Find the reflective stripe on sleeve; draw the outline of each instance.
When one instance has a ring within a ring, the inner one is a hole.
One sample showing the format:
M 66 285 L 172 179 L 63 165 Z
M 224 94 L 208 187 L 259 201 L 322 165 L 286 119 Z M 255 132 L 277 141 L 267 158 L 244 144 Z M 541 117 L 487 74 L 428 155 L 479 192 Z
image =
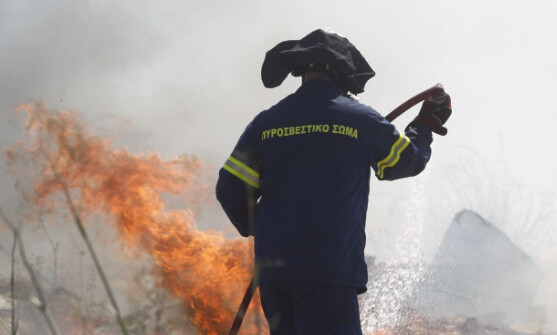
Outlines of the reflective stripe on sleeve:
M 377 164 L 377 175 L 381 180 L 384 176 L 385 169 L 396 165 L 400 158 L 401 153 L 403 152 L 410 143 L 409 138 L 401 134 L 399 138 L 393 145 L 388 156 Z
M 259 173 L 252 169 L 248 166 L 232 156 L 230 156 L 223 166 L 224 169 L 240 179 L 246 183 L 256 188 L 260 188 Z

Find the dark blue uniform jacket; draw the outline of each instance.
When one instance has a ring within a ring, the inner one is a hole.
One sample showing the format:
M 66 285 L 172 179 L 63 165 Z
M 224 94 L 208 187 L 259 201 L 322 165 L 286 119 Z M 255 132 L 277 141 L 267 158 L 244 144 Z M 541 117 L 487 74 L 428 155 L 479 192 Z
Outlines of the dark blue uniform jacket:
M 232 154 L 220 171 L 216 189 L 217 197 L 226 213 L 241 235 L 255 237 L 255 254 L 260 282 L 295 280 L 354 287 L 363 293 L 367 282 L 367 268 L 364 260 L 365 228 L 371 169 L 379 180 L 391 180 L 416 175 L 423 170 L 430 156 L 431 134 L 423 124 L 415 124 L 402 134 L 372 108 L 342 95 L 332 83 L 325 81 L 307 81 L 294 93 L 255 117 L 242 134 Z

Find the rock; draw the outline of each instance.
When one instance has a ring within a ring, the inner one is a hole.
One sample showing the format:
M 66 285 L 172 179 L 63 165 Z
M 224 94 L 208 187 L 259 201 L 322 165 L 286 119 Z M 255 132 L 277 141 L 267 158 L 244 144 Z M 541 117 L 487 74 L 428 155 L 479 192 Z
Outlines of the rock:
M 437 316 L 462 316 L 479 319 L 483 324 L 511 324 L 527 314 L 542 276 L 540 269 L 533 261 L 498 228 L 470 210 L 464 210 L 458 213 L 449 227 L 429 269 L 417 292 L 414 307 Z

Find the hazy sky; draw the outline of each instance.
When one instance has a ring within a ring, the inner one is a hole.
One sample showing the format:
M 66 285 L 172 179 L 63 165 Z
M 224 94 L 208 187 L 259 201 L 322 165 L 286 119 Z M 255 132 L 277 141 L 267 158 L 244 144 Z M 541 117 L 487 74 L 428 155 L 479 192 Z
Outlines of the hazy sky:
M 130 147 L 135 152 L 158 151 L 167 159 L 182 153 L 193 153 L 217 167 L 224 162 L 247 123 L 258 113 L 298 87 L 299 79 L 289 78 L 277 89 L 264 89 L 260 79 L 260 68 L 266 51 L 283 40 L 298 39 L 318 28 L 330 28 L 349 38 L 359 48 L 377 74 L 368 84 L 359 101 L 372 106 L 384 115 L 412 95 L 440 81 L 452 96 L 454 113 L 447 125 L 450 134 L 434 140 L 432 160 L 425 173 L 417 178 L 393 183 L 373 181 L 368 224 L 368 252 L 387 259 L 432 253 L 454 214 L 465 206 L 474 209 L 500 227 L 539 262 L 551 267 L 557 264 L 555 216 L 556 160 L 553 129 L 557 124 L 557 101 L 554 97 L 557 74 L 557 0 L 458 1 L 436 0 L 283 1 L 255 0 L 234 1 L 214 0 L 195 1 L 5 0 L 0 5 L 0 145 L 5 147 L 21 136 L 21 121 L 10 112 L 16 105 L 38 98 L 53 108 L 77 110 L 97 133 L 114 135 L 116 144 Z M 14 198 L 11 179 L 2 178 L 1 202 L 8 203 Z M 417 112 L 416 108 L 395 122 L 401 130 Z M 393 239 L 397 241 L 397 251 L 391 247 Z

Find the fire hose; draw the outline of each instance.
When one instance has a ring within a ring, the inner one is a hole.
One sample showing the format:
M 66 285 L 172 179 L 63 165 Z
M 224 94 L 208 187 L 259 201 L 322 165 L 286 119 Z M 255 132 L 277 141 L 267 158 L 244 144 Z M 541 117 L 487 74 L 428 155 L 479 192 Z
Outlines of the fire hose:
M 444 94 L 444 87 L 439 83 L 435 85 L 416 95 L 406 101 L 396 108 L 384 118 L 390 122 L 391 122 L 402 114 L 409 109 L 418 103 L 431 97 L 439 96 Z
M 445 93 L 442 85 L 439 83 L 417 94 L 403 103 L 386 116 L 385 119 L 391 122 L 415 105 L 431 97 L 441 96 Z M 251 280 L 239 307 L 232 325 L 229 335 L 237 335 L 242 323 L 248 307 L 257 288 L 256 278 L 254 275 Z

